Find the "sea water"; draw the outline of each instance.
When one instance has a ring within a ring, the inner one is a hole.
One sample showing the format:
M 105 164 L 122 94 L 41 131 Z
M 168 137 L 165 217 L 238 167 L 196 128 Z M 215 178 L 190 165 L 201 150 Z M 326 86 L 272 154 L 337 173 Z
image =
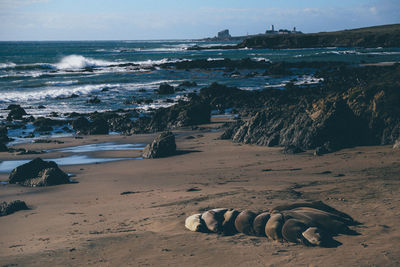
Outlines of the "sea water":
M 183 98 L 186 93 L 198 90 L 215 82 L 250 90 L 261 90 L 267 88 L 283 88 L 286 83 L 296 77 L 296 84 L 309 83 L 317 83 L 321 81 L 310 75 L 279 77 L 268 77 L 260 75 L 253 77 L 246 77 L 246 73 L 254 70 L 240 70 L 242 75 L 226 75 L 225 71 L 220 69 L 210 70 L 199 69 L 191 70 L 183 70 L 160 68 L 159 64 L 172 62 L 189 61 L 197 59 L 220 60 L 225 58 L 236 59 L 249 58 L 260 61 L 340 61 L 356 63 L 369 63 L 400 60 L 400 48 L 389 49 L 377 48 L 368 49 L 352 48 L 286 49 L 282 50 L 260 49 L 219 50 L 215 49 L 198 51 L 186 49 L 194 45 L 207 46 L 226 44 L 235 44 L 235 42 L 222 43 L 184 40 L 163 41 L 82 41 L 60 42 L 0 42 L 0 115 L 4 120 L 8 112 L 5 108 L 10 104 L 21 104 L 29 114 L 35 116 L 46 116 L 56 111 L 62 119 L 66 113 L 75 112 L 84 113 L 98 111 L 115 110 L 121 108 L 135 108 L 145 111 L 149 109 L 171 105 L 171 101 L 164 101 L 168 98 L 174 101 Z M 157 95 L 156 90 L 162 82 L 176 86 L 184 81 L 195 81 L 198 85 L 185 91 L 166 96 Z M 148 104 L 137 104 L 125 100 L 137 98 L 146 99 L 151 98 L 155 102 Z M 102 102 L 94 105 L 86 101 L 96 95 Z M 39 109 L 40 104 L 46 107 Z

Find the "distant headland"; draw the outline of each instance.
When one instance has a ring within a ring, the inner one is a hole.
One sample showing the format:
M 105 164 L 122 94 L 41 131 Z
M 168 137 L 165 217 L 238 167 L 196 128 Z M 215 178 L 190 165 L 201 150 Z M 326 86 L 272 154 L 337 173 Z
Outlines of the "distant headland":
M 258 36 L 271 35 L 280 35 L 285 34 L 283 35 L 290 34 L 302 34 L 302 32 L 296 30 L 296 27 L 293 28 L 293 30 L 283 29 L 275 30 L 275 26 L 271 25 L 270 29 L 267 29 L 264 34 L 248 35 L 248 34 L 244 36 L 231 36 L 231 35 L 228 28 L 217 33 L 218 34 L 214 37 L 208 38 L 201 39 L 203 40 L 208 41 L 229 41 L 242 40 L 246 39 L 250 37 Z
M 385 25 L 331 32 L 309 33 L 305 34 L 298 32 L 295 27 L 292 31 L 286 30 L 281 30 L 275 31 L 273 26 L 263 34 L 247 36 L 231 37 L 228 30 L 220 31 L 216 37 L 202 40 L 227 41 L 236 40 L 241 42 L 236 45 L 217 47 L 213 45 L 212 49 L 229 49 L 252 48 L 282 49 L 295 48 L 310 48 L 333 47 L 381 47 L 385 48 L 392 47 L 400 47 L 400 24 L 394 24 L 390 25 Z M 191 50 L 197 50 L 210 49 L 212 48 L 195 46 L 188 49 Z

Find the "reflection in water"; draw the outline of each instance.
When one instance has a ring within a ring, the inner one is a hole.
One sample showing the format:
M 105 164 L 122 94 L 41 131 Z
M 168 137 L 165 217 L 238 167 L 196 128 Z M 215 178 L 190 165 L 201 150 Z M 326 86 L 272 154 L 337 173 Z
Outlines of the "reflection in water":
M 103 151 L 107 151 L 128 150 L 143 150 L 145 146 L 144 144 L 117 144 L 109 142 L 107 143 L 91 144 L 78 146 L 68 147 L 50 150 L 45 151 L 48 152 L 64 152 L 81 153 L 90 152 Z
M 133 159 L 142 159 L 142 157 L 128 158 L 98 158 L 90 157 L 86 155 L 73 155 L 73 156 L 51 159 L 45 159 L 43 160 L 48 160 L 56 162 L 59 165 L 71 165 L 90 164 L 117 161 Z M 12 160 L 8 161 L 4 161 L 0 162 L 0 173 L 6 173 L 10 172 L 15 168 L 21 165 L 29 162 L 31 160 Z

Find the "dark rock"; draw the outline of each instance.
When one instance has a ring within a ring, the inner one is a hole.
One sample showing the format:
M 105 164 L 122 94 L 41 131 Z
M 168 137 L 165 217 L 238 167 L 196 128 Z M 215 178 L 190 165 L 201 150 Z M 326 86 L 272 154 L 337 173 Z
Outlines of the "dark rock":
M 84 117 L 80 117 L 72 122 L 72 128 L 79 134 L 86 134 L 93 135 L 104 134 L 108 134 L 109 132 L 109 126 L 107 122 L 104 118 L 98 116 L 94 118 L 92 122 L 89 121 L 89 120 Z
M 69 179 L 67 174 L 60 169 L 55 162 L 51 161 L 44 161 L 40 158 L 36 158 L 28 163 L 21 165 L 17 167 L 10 173 L 9 180 L 9 184 L 18 184 L 35 187 L 36 186 L 47 186 L 63 184 L 69 183 Z
M 0 205 L 0 216 L 6 216 L 18 211 L 23 210 L 28 210 L 28 208 L 25 202 L 20 200 L 16 200 L 8 203 L 6 202 L 1 202 Z
M 73 121 L 71 125 L 74 130 L 79 134 L 86 134 L 88 133 L 90 128 L 90 124 L 89 120 L 88 120 L 84 117 L 80 117 Z
M 177 104 L 167 108 L 162 108 L 155 110 L 151 117 L 141 117 L 133 123 L 131 133 L 140 133 L 157 132 L 164 131 L 168 129 L 172 129 L 177 127 L 190 126 L 206 123 L 210 123 L 211 114 L 211 110 L 209 105 L 197 99 L 193 99 L 189 102 L 179 101 Z
M 10 110 L 10 111 L 7 117 L 7 121 L 19 120 L 23 119 L 23 116 L 28 114 L 26 112 L 20 105 L 9 105 L 7 109 Z
M 180 85 L 179 83 L 179 87 L 196 87 L 197 85 L 197 83 L 193 81 L 186 81 L 182 82 Z
M 0 125 L 0 144 L 2 143 L 6 143 L 10 141 L 10 139 L 8 137 L 8 131 L 7 127 L 1 127 Z
M 108 134 L 109 132 L 109 128 L 108 124 L 106 120 L 102 118 L 95 118 L 90 124 L 89 134 L 91 135 Z
M 5 144 L 1 143 L 0 144 L 0 152 L 7 152 L 8 150 L 8 148 Z
M 175 137 L 173 133 L 171 132 L 163 132 L 156 137 L 152 143 L 146 146 L 143 152 L 143 158 L 147 158 L 148 159 L 152 158 L 156 158 L 167 157 L 176 154 L 176 148 Z
M 47 108 L 43 105 L 40 105 L 36 108 L 40 109 L 44 109 Z
M 174 87 L 166 83 L 162 83 L 161 85 L 160 83 L 159 89 L 157 91 L 158 94 L 162 95 L 169 94 L 173 94 L 175 91 Z
M 87 100 L 87 103 L 92 104 L 97 104 L 101 103 L 101 101 L 96 95 L 95 97 Z

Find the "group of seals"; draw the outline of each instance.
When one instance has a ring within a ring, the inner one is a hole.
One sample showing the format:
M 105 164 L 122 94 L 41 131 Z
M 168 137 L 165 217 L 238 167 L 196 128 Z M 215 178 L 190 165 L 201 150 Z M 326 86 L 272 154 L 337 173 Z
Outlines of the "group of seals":
M 265 236 L 271 240 L 299 243 L 310 246 L 325 246 L 332 240 L 332 236 L 340 234 L 356 234 L 348 226 L 357 224 L 352 217 L 329 206 L 320 201 L 316 202 L 307 202 L 283 205 L 275 207 L 268 211 L 257 214 L 249 210 L 240 211 L 235 209 L 230 209 L 222 208 L 209 210 L 201 214 L 195 214 L 186 218 L 185 225 L 190 231 L 199 232 L 211 232 L 226 235 L 231 235 L 239 233 L 256 236 Z

